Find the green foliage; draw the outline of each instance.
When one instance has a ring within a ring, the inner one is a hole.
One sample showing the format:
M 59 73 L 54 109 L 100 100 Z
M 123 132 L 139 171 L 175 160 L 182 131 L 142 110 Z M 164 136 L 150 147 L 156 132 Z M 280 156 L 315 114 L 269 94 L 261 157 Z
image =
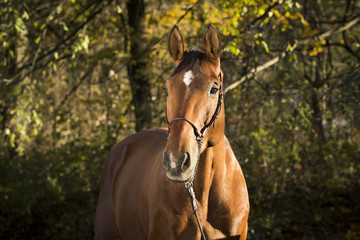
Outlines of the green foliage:
M 0 6 L 0 239 L 91 239 L 93 235 L 92 225 L 96 206 L 101 168 L 112 146 L 135 131 L 137 107 L 152 119 L 151 125 L 155 127 L 164 126 L 164 95 L 162 89 L 173 68 L 172 60 L 167 51 L 167 33 L 175 23 L 179 24 L 189 50 L 193 44 L 201 47 L 205 25 L 212 22 L 219 30 L 222 40 L 222 69 L 225 74 L 225 87 L 240 82 L 225 94 L 226 116 L 226 133 L 245 173 L 250 195 L 251 208 L 248 239 L 359 239 L 360 183 L 360 123 L 359 22 L 346 29 L 351 20 L 358 18 L 359 2 L 354 0 L 344 1 L 234 0 L 206 1 L 145 1 L 145 12 L 141 42 L 146 47 L 141 57 L 131 55 L 132 32 L 129 26 L 126 3 L 120 1 L 54 0 L 24 1 L 4 0 Z M 149 91 L 148 101 L 135 105 L 133 101 L 135 93 L 128 66 L 145 60 L 146 66 L 133 72 L 146 74 Z
M 0 238 L 5 239 L 87 239 L 92 238 L 92 227 L 98 192 L 98 182 L 101 171 L 101 164 L 108 154 L 109 147 L 102 149 L 95 145 L 78 146 L 72 142 L 67 145 L 45 154 L 34 149 L 26 156 L 14 158 L 10 161 L 1 158 L 1 188 L 2 196 L 0 200 L 1 213 L 0 222 Z

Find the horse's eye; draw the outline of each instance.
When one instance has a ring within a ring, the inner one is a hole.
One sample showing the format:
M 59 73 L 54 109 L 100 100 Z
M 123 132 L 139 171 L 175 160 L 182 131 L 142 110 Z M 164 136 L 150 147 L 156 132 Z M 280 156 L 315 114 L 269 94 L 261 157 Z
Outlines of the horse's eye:
M 167 97 L 168 97 L 168 91 L 167 87 L 164 87 L 164 91 Z
M 211 95 L 215 95 L 218 91 L 219 89 L 214 87 L 212 89 L 211 87 L 210 93 Z

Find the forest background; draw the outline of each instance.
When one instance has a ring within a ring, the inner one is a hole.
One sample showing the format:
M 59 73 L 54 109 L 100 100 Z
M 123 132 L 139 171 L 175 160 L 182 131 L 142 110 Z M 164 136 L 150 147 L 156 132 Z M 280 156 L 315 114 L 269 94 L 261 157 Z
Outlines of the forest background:
M 101 170 L 109 152 L 115 144 L 127 136 L 142 129 L 165 126 L 164 115 L 165 97 L 163 87 L 174 66 L 167 49 L 168 32 L 177 22 L 189 48 L 193 45 L 201 47 L 207 24 L 211 23 L 220 31 L 222 43 L 222 69 L 225 75 L 226 134 L 243 169 L 248 185 L 251 205 L 248 239 L 360 239 L 360 2 L 356 0 L 198 0 L 173 1 L 167 0 L 1 0 L 0 7 L 0 239 L 93 239 L 93 222 L 98 194 Z

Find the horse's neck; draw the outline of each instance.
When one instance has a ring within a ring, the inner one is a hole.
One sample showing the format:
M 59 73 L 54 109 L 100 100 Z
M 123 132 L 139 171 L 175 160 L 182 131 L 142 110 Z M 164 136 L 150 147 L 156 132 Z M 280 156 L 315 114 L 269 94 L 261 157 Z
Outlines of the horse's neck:
M 199 198 L 208 198 L 209 192 L 214 180 L 219 178 L 219 176 L 223 176 L 225 172 L 225 157 L 226 153 L 225 142 L 225 137 L 223 134 L 223 139 L 214 146 L 208 147 L 204 150 L 200 157 L 199 169 L 195 177 L 195 189 L 196 193 Z

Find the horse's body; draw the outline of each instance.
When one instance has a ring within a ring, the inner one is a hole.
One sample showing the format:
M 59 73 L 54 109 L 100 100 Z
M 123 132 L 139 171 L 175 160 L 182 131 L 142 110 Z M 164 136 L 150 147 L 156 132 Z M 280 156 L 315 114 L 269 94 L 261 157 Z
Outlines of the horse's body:
M 177 121 L 172 124 L 170 136 L 167 129 L 156 129 L 143 131 L 128 137 L 115 147 L 105 165 L 102 175 L 99 199 L 95 221 L 95 239 L 200 239 L 201 235 L 186 189 L 183 184 L 177 183 L 189 180 L 186 171 L 192 173 L 196 172 L 194 186 L 197 201 L 199 218 L 207 239 L 246 239 L 249 208 L 248 195 L 245 180 L 239 164 L 224 133 L 224 110 L 216 121 L 216 129 L 211 127 L 205 135 L 204 145 L 198 150 L 190 147 L 195 144 L 189 140 L 188 146 L 186 139 L 194 138 L 192 126 L 184 121 Z M 195 168 L 195 155 L 200 152 L 198 161 L 197 172 Z M 175 117 L 178 113 L 168 109 L 168 116 Z M 181 72 L 185 83 L 186 73 Z M 209 111 L 214 111 L 213 107 L 209 105 Z M 194 125 L 200 122 L 194 121 Z M 202 74 L 213 74 L 203 72 Z M 168 106 L 172 103 L 168 101 Z M 205 67 L 207 63 L 203 63 Z M 165 157 L 166 153 L 169 157 Z

